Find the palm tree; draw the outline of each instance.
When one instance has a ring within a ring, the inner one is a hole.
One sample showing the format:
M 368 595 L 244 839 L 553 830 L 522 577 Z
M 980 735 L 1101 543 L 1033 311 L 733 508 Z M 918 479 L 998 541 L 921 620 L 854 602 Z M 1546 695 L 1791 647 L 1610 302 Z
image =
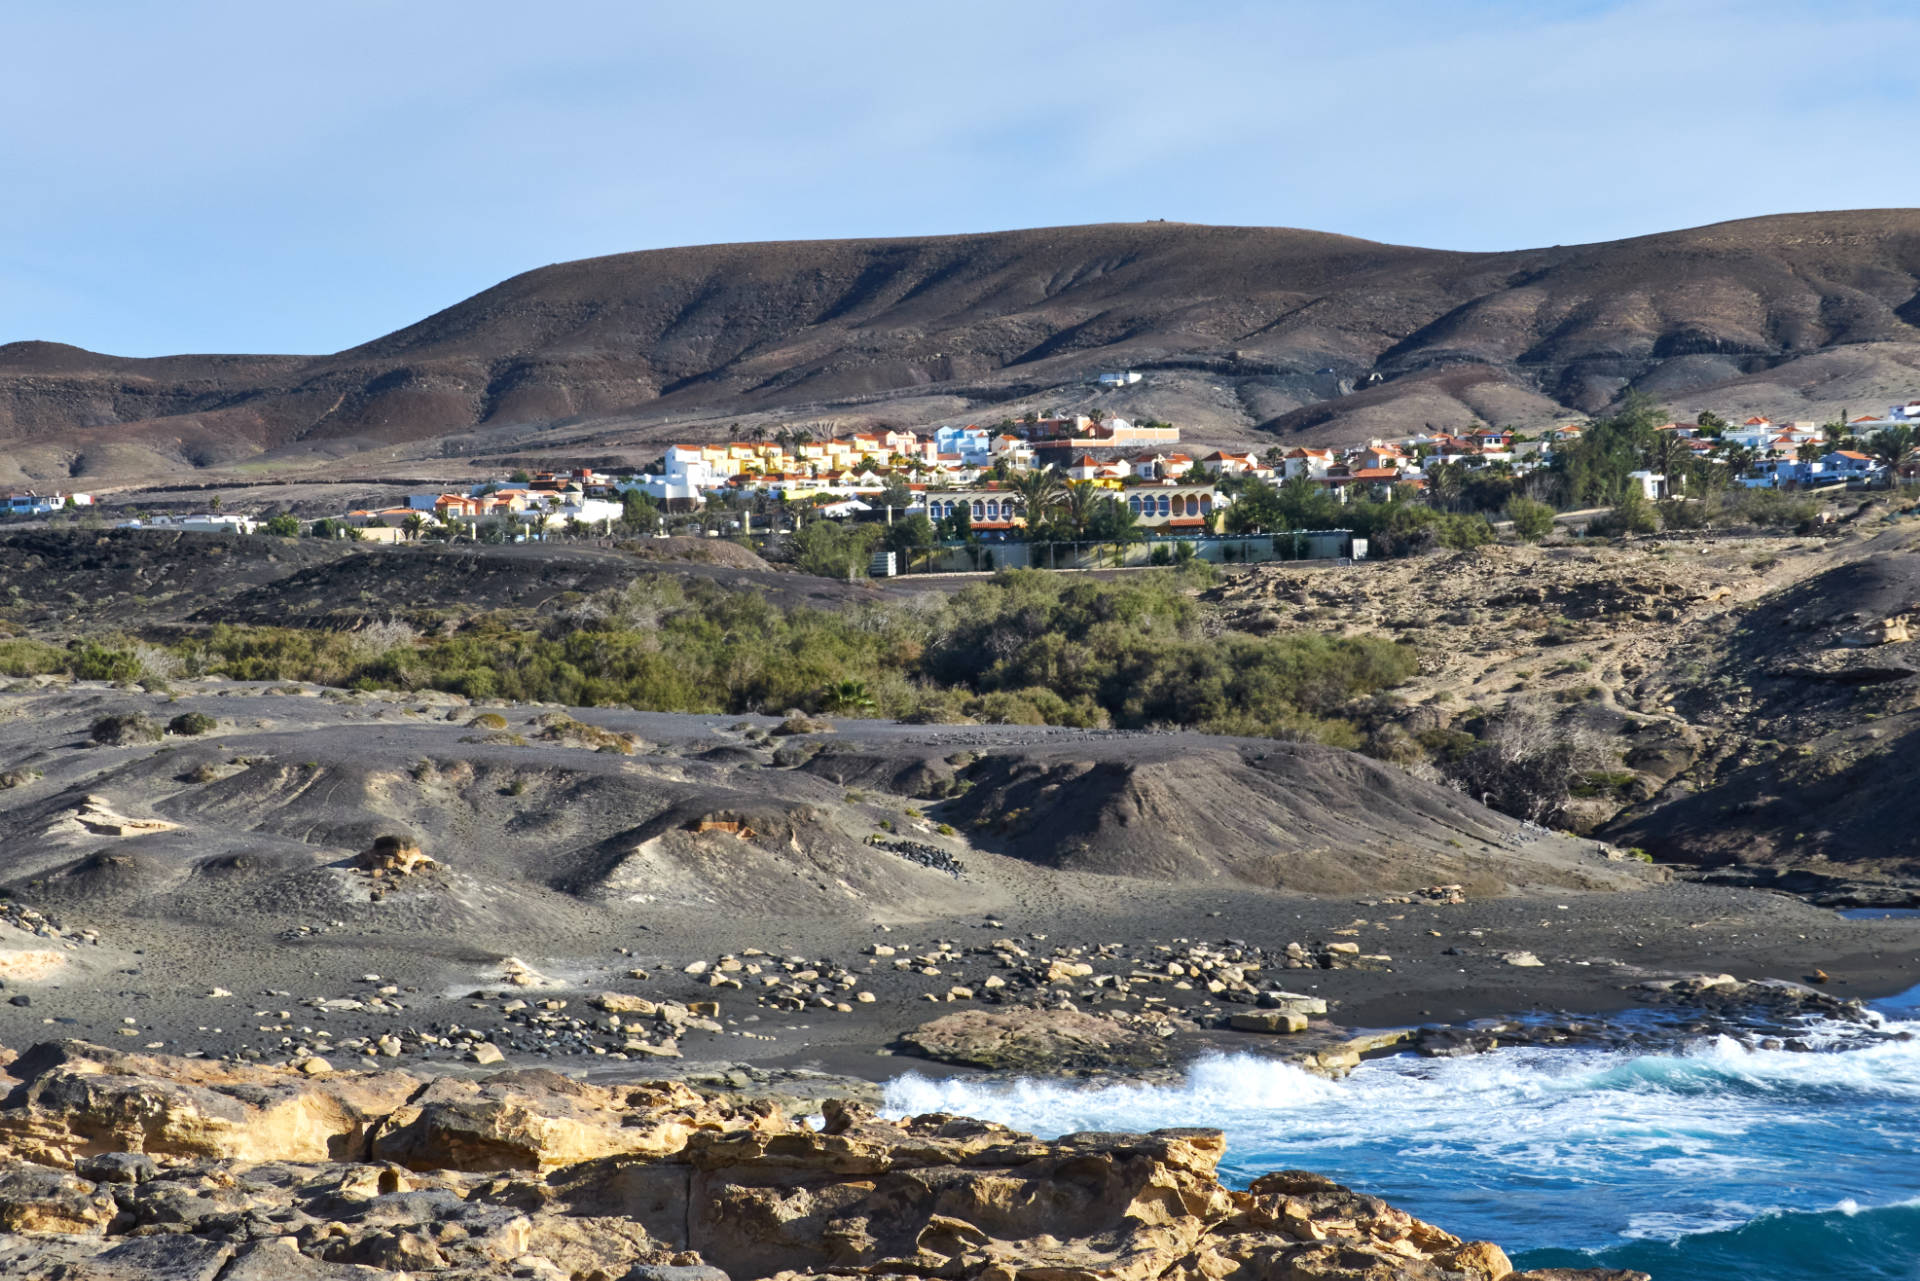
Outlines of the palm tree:
M 1464 481 L 1464 468 L 1460 463 L 1447 462 L 1435 464 L 1427 469 L 1427 493 L 1430 501 L 1434 506 L 1449 507 L 1459 498 Z
M 1027 471 L 1014 478 L 1011 484 L 1012 491 L 1019 496 L 1024 510 L 1026 525 L 1030 531 L 1041 527 L 1063 497 L 1063 487 L 1060 473 L 1052 467 Z
M 401 527 L 407 536 L 409 541 L 417 541 L 426 527 L 428 521 L 420 512 L 414 512 L 405 517 L 401 523 Z
M 820 698 L 822 709 L 827 712 L 845 715 L 854 715 L 873 710 L 876 705 L 865 682 L 855 679 L 848 679 L 830 684 L 823 689 Z
M 1690 455 L 1689 448 L 1676 431 L 1658 432 L 1649 453 L 1654 470 L 1669 479 L 1670 491 L 1677 491 L 1681 486 L 1674 481 L 1683 478 L 1686 461 Z
M 1077 537 L 1083 535 L 1094 512 L 1096 502 L 1106 492 L 1092 480 L 1068 481 L 1060 501 L 1060 506 L 1067 521 Z
M 1912 427 L 1903 424 L 1899 424 L 1882 429 L 1871 438 L 1871 450 L 1874 456 L 1886 465 L 1890 472 L 1895 472 L 1915 447 L 1915 433 Z

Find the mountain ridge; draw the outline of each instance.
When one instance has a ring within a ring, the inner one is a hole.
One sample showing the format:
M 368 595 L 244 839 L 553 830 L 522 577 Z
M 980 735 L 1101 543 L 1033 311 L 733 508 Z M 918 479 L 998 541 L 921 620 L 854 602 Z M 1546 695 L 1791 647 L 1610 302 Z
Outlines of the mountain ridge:
M 536 267 L 372 341 L 329 355 L 107 356 L 34 340 L 0 345 L 0 444 L 19 479 L 164 473 L 267 459 L 290 464 L 380 450 L 411 456 L 478 456 L 515 446 L 618 444 L 648 457 L 672 434 L 719 435 L 729 423 L 812 413 L 848 426 L 1004 415 L 1030 406 L 1089 407 L 1180 421 L 1198 441 L 1286 443 L 1355 438 L 1490 420 L 1534 425 L 1602 409 L 1630 385 L 1678 403 L 1806 417 L 1910 393 L 1920 340 L 1920 210 L 1771 215 L 1609 242 L 1485 253 L 1398 246 L 1313 230 L 1172 223 L 1098 224 L 923 237 L 708 245 L 641 251 Z M 1118 392 L 1094 392 L 1090 375 L 1119 366 L 1144 370 L 1146 382 Z

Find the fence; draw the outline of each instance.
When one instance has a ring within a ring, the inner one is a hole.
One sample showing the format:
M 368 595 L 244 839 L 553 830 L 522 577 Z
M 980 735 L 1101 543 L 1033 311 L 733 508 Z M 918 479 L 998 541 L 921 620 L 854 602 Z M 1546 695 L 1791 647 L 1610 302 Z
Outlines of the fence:
M 1081 570 L 1136 567 L 1169 563 L 1188 558 L 1226 564 L 1344 558 L 1352 555 L 1354 540 L 1350 531 L 1332 530 L 1217 537 L 1165 538 L 1129 543 L 1099 542 L 1010 542 L 946 543 L 897 554 L 897 572 L 904 575 L 992 571 L 1022 568 Z

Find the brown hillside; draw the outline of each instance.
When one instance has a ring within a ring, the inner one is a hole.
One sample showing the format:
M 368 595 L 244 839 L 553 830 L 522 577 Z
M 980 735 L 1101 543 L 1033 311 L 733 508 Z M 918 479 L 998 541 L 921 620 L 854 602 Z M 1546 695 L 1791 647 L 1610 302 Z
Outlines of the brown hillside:
M 722 429 L 727 418 L 782 414 L 917 421 L 1099 403 L 1120 413 L 1177 418 L 1203 437 L 1250 439 L 1262 431 L 1324 440 L 1487 418 L 1530 423 L 1603 406 L 1634 382 L 1687 410 L 1698 404 L 1803 415 L 1910 394 L 1920 351 L 1920 210 L 1777 216 L 1602 244 L 1481 255 L 1406 248 L 1299 230 L 1166 224 L 1107 225 L 912 239 L 722 245 L 642 252 L 545 267 L 511 279 L 408 328 L 345 352 L 317 358 L 217 356 L 124 360 L 38 342 L 0 347 L 0 442 L 22 478 L 131 475 L 224 464 L 261 453 L 288 462 L 382 448 L 417 454 L 486 453 L 561 425 L 565 443 L 646 446 L 670 433 Z M 1149 376 L 1133 389 L 1097 394 L 1085 385 L 1096 370 L 1131 365 Z

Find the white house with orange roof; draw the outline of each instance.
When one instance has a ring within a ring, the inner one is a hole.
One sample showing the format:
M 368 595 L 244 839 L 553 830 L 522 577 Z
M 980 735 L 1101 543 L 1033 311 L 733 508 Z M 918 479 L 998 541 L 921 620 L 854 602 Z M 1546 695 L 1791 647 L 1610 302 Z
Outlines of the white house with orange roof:
M 1237 454 L 1222 450 L 1217 450 L 1199 460 L 1201 468 L 1210 474 L 1217 476 L 1234 476 L 1250 474 L 1260 467 L 1259 459 L 1250 452 Z
M 1297 447 L 1285 454 L 1283 460 L 1285 478 L 1290 479 L 1302 478 L 1321 479 L 1340 461 L 1332 449 Z

